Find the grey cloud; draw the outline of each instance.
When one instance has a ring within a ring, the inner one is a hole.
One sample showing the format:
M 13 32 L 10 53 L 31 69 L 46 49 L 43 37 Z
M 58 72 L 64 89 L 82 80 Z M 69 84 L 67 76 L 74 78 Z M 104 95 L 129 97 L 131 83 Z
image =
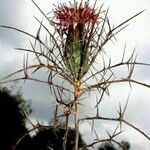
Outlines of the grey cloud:
M 9 1 L 11 0 L 1 0 L 0 3 L 0 24 L 3 25 L 7 25 L 14 26 L 14 25 L 18 27 L 26 27 L 27 24 L 28 26 L 28 17 L 31 15 L 31 16 L 34 15 L 29 13 L 31 12 L 30 0 L 23 1 L 17 0 Z
M 137 56 L 138 54 L 137 61 L 145 63 L 150 64 L 150 45 L 149 41 L 145 41 L 145 42 L 142 43 L 144 44 L 139 45 L 137 51 L 138 49 Z M 140 80 L 145 80 L 143 81 L 150 80 L 150 66 L 139 66 L 135 68 L 135 73 L 134 73 L 136 77 Z
M 1 0 L 0 3 L 0 25 L 10 26 L 18 28 L 23 30 L 27 30 L 28 26 L 29 28 L 30 22 L 29 23 L 30 10 L 29 1 L 15 0 L 12 1 L 8 0 Z M 12 47 L 19 45 L 20 47 L 20 43 L 23 43 L 24 41 L 23 36 L 25 36 L 20 34 L 15 31 L 11 31 L 11 29 L 8 29 L 0 28 L 0 42 L 5 43 L 11 46 Z
M 38 83 L 33 81 L 34 82 L 30 81 L 26 81 L 25 83 L 20 84 L 22 87 L 23 96 L 25 97 L 27 101 L 31 101 L 31 106 L 33 110 L 33 116 L 37 116 L 34 118 L 38 118 L 39 120 L 43 120 L 47 122 L 48 122 L 50 118 L 53 113 L 53 109 L 52 105 L 53 105 L 52 97 L 50 93 L 49 86 L 48 86 L 45 84 Z

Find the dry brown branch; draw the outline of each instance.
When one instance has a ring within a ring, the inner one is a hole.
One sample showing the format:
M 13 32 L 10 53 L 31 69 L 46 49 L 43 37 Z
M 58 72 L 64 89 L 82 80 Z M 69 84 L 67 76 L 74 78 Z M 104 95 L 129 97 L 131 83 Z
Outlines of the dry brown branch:
M 149 140 L 150 140 L 150 137 L 143 131 L 137 127 L 130 123 L 126 121 L 121 117 L 116 118 L 106 117 L 97 116 L 93 117 L 88 117 L 80 119 L 80 121 L 93 120 L 102 120 L 109 121 L 113 121 L 117 122 L 115 121 L 125 123 L 127 125 L 131 127 L 140 133 Z

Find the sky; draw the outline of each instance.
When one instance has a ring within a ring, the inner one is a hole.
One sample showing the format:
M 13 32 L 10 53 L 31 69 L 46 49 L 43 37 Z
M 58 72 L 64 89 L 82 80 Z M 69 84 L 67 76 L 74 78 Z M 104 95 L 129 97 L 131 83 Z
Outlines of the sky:
M 117 40 L 113 43 L 108 44 L 105 48 L 107 52 L 108 56 L 113 58 L 113 62 L 118 62 L 121 58 L 125 43 L 126 43 L 126 57 L 128 57 L 132 52 L 135 47 L 136 49 L 137 59 L 142 62 L 150 63 L 150 0 L 106 0 L 98 1 L 97 7 L 101 5 L 104 1 L 104 8 L 109 8 L 109 16 L 110 22 L 114 25 L 116 25 L 127 19 L 142 10 L 146 9 L 146 11 L 142 14 L 130 22 L 129 26 L 116 36 Z M 148 117 L 150 113 L 150 89 L 140 86 L 133 85 L 131 90 L 129 86 L 125 84 L 121 85 L 117 84 L 110 88 L 110 98 L 107 97 L 103 102 L 101 106 L 101 113 L 112 116 L 116 115 L 119 103 L 120 103 L 123 107 L 130 92 L 129 102 L 126 113 L 125 118 L 137 126 L 150 136 L 150 118 Z M 31 2 L 30 0 L 12 0 L 14 1 L 6 0 L 0 0 L 0 25 L 5 25 L 14 26 L 34 34 L 37 32 L 38 26 L 37 22 L 35 21 L 34 16 L 39 17 L 37 18 L 42 19 L 42 16 L 37 9 Z M 24 52 L 18 51 L 13 48 L 20 47 L 27 47 L 29 42 L 28 37 L 14 31 L 9 30 L 0 28 L 0 79 L 22 67 L 23 62 Z M 48 86 L 41 84 L 28 81 L 24 83 L 20 82 L 14 86 L 13 84 L 9 84 L 3 85 L 8 87 L 13 86 L 17 89 L 22 88 L 23 97 L 28 101 L 31 101 L 32 106 L 33 110 L 33 114 L 30 116 L 32 120 L 37 121 L 44 123 L 50 121 L 50 117 L 53 112 L 53 104 L 51 100 L 50 101 L 51 96 Z M 131 150 L 149 150 L 150 146 L 150 142 L 144 137 L 134 130 L 125 125 L 123 126 L 124 134 L 120 138 L 127 140 L 131 143 Z M 150 84 L 150 67 L 136 67 L 134 73 L 134 77 L 138 80 Z M 51 11 L 53 7 L 62 1 L 58 0 L 36 0 L 37 3 L 44 12 L 47 13 Z M 103 133 L 107 130 L 111 131 L 114 129 L 114 125 L 110 122 L 102 122 L 96 124 L 96 129 L 98 133 Z M 89 124 L 85 123 L 81 123 L 81 132 L 86 141 L 90 141 L 89 140 L 91 136 L 89 133 Z M 92 101 L 87 101 L 88 107 L 80 111 L 86 114 L 89 113 L 90 116 L 91 112 L 86 111 L 90 108 L 93 107 L 95 103 Z M 119 74 L 123 73 L 121 70 Z

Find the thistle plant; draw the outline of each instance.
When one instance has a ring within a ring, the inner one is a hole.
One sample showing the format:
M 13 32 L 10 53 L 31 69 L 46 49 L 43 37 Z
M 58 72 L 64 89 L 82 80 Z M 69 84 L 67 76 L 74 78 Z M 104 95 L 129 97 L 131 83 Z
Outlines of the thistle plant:
M 128 82 L 130 86 L 134 83 L 145 87 L 150 88 L 150 85 L 141 82 L 133 79 L 132 76 L 135 66 L 140 65 L 150 66 L 148 64 L 137 61 L 134 51 L 129 59 L 125 60 L 125 49 L 121 61 L 113 65 L 110 58 L 108 63 L 107 63 L 104 56 L 106 52 L 104 46 L 110 41 L 114 41 L 116 40 L 115 36 L 121 31 L 128 26 L 128 22 L 142 13 L 143 11 L 139 12 L 123 22 L 115 26 L 112 26 L 109 20 L 108 13 L 108 9 L 103 11 L 103 4 L 98 8 L 96 2 L 91 6 L 88 1 L 74 2 L 60 4 L 56 6 L 51 14 L 46 15 L 36 3 L 32 0 L 31 0 L 49 23 L 48 27 L 41 21 L 37 18 L 35 18 L 39 24 L 39 28 L 36 36 L 33 35 L 25 31 L 9 26 L 0 26 L 8 29 L 12 29 L 20 32 L 34 39 L 34 41 L 30 41 L 31 49 L 21 48 L 16 48 L 27 52 L 27 57 L 24 59 L 23 68 L 7 76 L 1 83 L 5 83 L 20 80 L 28 80 L 45 83 L 49 86 L 53 98 L 51 100 L 54 102 L 55 112 L 52 125 L 55 129 L 58 127 L 61 120 L 65 123 L 65 132 L 63 146 L 62 150 L 65 150 L 67 141 L 68 131 L 68 127 L 72 124 L 70 120 L 74 119 L 73 125 L 75 132 L 74 150 L 92 148 L 98 143 L 108 141 L 116 143 L 123 147 L 119 142 L 115 140 L 115 137 L 122 134 L 122 123 L 126 124 L 139 132 L 148 139 L 150 140 L 150 137 L 142 131 L 124 119 L 124 115 L 126 110 L 128 101 L 123 109 L 119 104 L 118 115 L 116 118 L 110 118 L 99 115 L 100 105 L 105 95 L 109 95 L 109 87 L 115 83 L 123 83 Z M 101 120 L 118 122 L 118 125 L 112 134 L 108 132 L 108 138 L 104 139 L 99 138 L 94 129 L 95 128 L 94 123 L 91 126 L 96 137 L 96 140 L 91 138 L 91 143 L 83 147 L 78 148 L 79 134 L 79 128 L 82 121 L 90 121 L 91 119 L 93 123 L 95 120 Z M 93 116 L 83 116 L 80 112 L 80 106 L 85 107 L 82 102 L 91 93 L 95 93 L 96 100 L 95 113 Z M 121 66 L 124 67 L 128 67 L 128 72 L 126 76 L 121 78 L 116 77 L 114 70 Z M 34 74 L 41 70 L 47 72 L 47 79 L 41 79 L 40 76 L 35 77 Z M 29 54 L 31 53 L 35 55 L 34 64 L 28 64 Z M 17 77 L 13 79 L 10 78 L 23 72 L 25 76 Z M 45 32 L 45 37 L 41 36 L 41 30 Z M 33 129 L 39 128 L 42 126 L 37 126 L 33 125 Z

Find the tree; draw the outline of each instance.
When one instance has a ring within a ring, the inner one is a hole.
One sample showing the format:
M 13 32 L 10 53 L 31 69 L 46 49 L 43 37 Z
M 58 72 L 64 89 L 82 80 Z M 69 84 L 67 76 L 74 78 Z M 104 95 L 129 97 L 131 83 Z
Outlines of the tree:
M 120 142 L 120 145 L 116 146 L 115 144 L 108 142 L 106 142 L 102 144 L 98 147 L 98 150 L 129 150 L 130 148 L 130 143 L 126 141 L 124 141 L 124 140 Z
M 32 146 L 30 148 L 32 147 L 32 149 L 39 150 L 47 150 L 51 149 L 56 150 L 61 150 L 63 146 L 63 141 L 65 133 L 66 132 L 64 128 L 60 127 L 52 128 L 54 127 L 46 127 L 48 128 L 43 128 L 39 130 L 35 136 L 33 136 L 31 144 Z M 66 150 L 73 150 L 74 145 L 75 143 L 74 144 L 75 134 L 75 130 L 70 128 L 68 130 L 67 142 L 66 146 Z M 85 143 L 82 138 L 80 134 L 79 141 L 79 147 L 85 146 Z
M 20 137 L 27 132 L 27 128 L 25 126 L 25 121 L 26 117 L 21 108 L 22 106 L 28 113 L 29 111 L 27 110 L 30 110 L 26 103 L 22 97 L 20 93 L 15 94 L 17 95 L 12 95 L 10 90 L 9 90 L 6 88 L 0 88 L 0 117 L 1 121 L 0 126 L 0 149 L 2 148 L 6 150 L 12 150 L 12 149 L 14 145 Z M 28 135 L 23 142 L 19 144 L 17 149 L 15 150 L 22 150 L 26 149 L 25 144 L 24 146 L 20 146 L 22 145 L 29 141 L 30 137 Z
M 122 144 L 125 150 L 129 150 L 131 147 L 129 142 L 123 140 L 122 142 L 121 140 L 121 146 Z
M 101 144 L 101 146 L 97 149 L 100 150 L 117 150 L 112 143 L 109 143 L 108 142 Z

